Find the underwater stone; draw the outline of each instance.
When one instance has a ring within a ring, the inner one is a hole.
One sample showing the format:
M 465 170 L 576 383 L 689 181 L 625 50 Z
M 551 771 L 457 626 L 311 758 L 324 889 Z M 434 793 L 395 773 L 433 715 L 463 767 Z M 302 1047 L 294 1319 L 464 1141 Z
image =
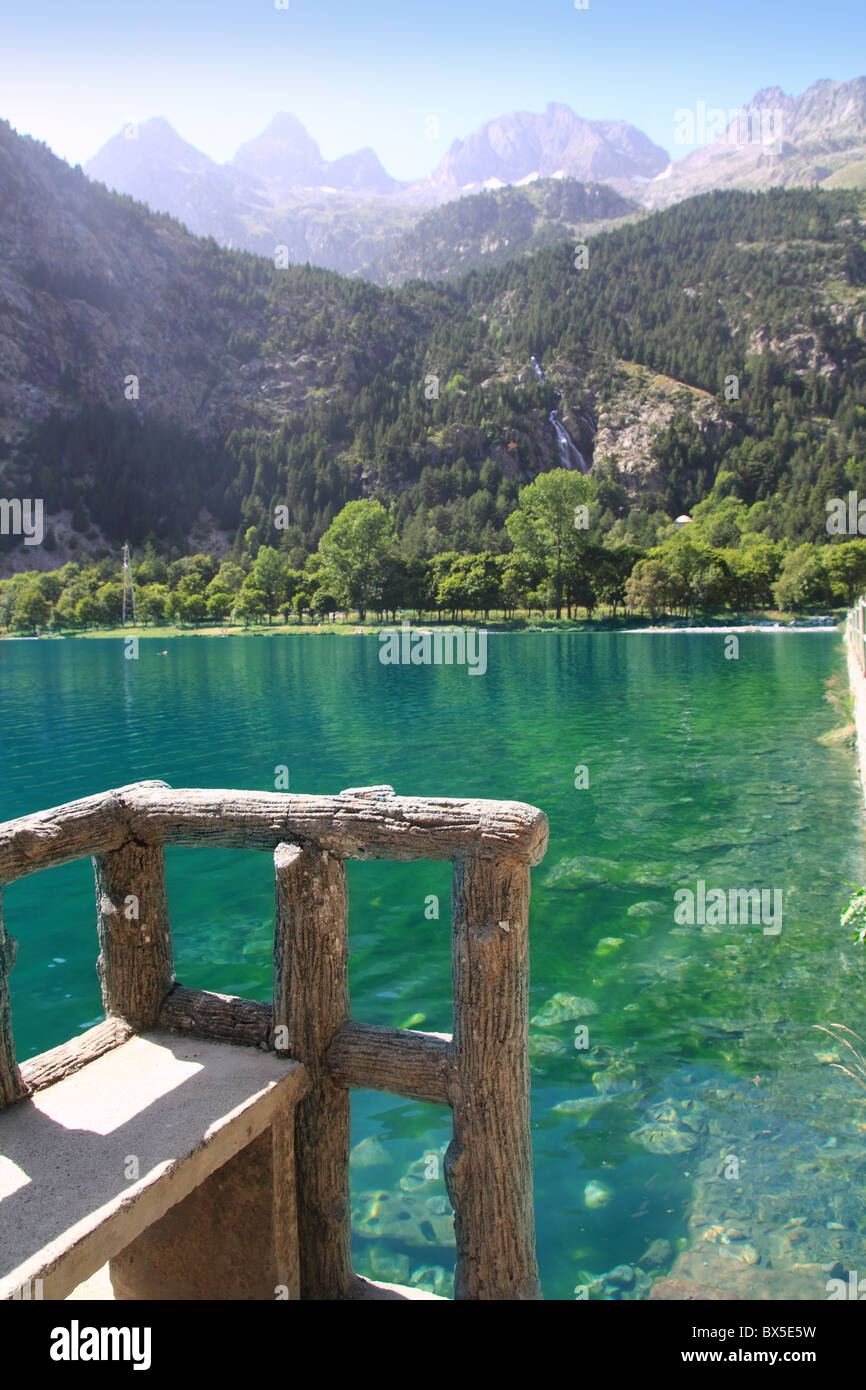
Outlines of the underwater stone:
M 595 948 L 595 954 L 604 956 L 612 953 L 620 947 L 624 942 L 624 938 L 605 937 L 598 942 Z
M 700 1135 L 705 1127 L 704 1113 L 706 1108 L 702 1103 L 690 1099 L 676 1102 L 666 1101 L 649 1109 L 647 1121 L 632 1133 L 632 1139 L 652 1152 L 666 1154 L 689 1152 L 698 1145 Z
M 374 1245 L 370 1247 L 368 1254 L 369 1264 L 373 1277 L 387 1282 L 400 1283 L 404 1284 L 408 1281 L 410 1272 L 410 1261 L 407 1255 L 392 1251 L 386 1247 Z
M 453 1298 L 453 1275 L 440 1266 L 436 1265 L 432 1266 L 427 1265 L 420 1267 L 413 1271 L 408 1281 L 410 1286 L 422 1289 L 446 1298 Z
M 596 1110 L 605 1104 L 607 1098 L 596 1096 L 566 1100 L 553 1106 L 551 1113 L 559 1113 L 571 1116 L 580 1116 L 585 1122 L 591 1119 Z
M 614 1200 L 614 1191 L 605 1184 L 594 1180 L 587 1183 L 584 1190 L 584 1205 L 591 1210 L 602 1209 Z
M 393 1160 L 377 1137 L 368 1137 L 357 1144 L 352 1150 L 350 1156 L 350 1163 L 358 1167 L 373 1167 L 392 1163 Z
M 353 1226 L 357 1235 L 367 1238 L 397 1240 L 404 1245 L 420 1247 L 454 1245 L 453 1213 L 449 1207 L 447 1212 L 432 1211 L 428 1202 L 418 1195 L 403 1193 L 392 1194 L 383 1193 L 362 1194 L 360 1211 L 353 1213 Z
M 594 1015 L 599 1012 L 598 1006 L 589 999 L 558 992 L 544 1005 L 540 1012 L 531 1018 L 530 1022 L 532 1026 L 546 1028 L 553 1027 L 560 1023 L 574 1021 Z
M 650 1243 L 645 1252 L 638 1262 L 640 1268 L 647 1271 L 665 1269 L 673 1259 L 673 1252 L 669 1239 L 659 1238 Z
M 445 1154 L 448 1147 L 448 1140 L 436 1149 L 431 1148 L 410 1164 L 404 1175 L 399 1179 L 399 1185 L 402 1190 L 408 1192 L 415 1192 L 425 1187 L 427 1183 L 438 1179 L 443 1175 Z
M 554 1037 L 536 1034 L 529 1034 L 529 1048 L 530 1056 L 537 1055 L 564 1055 L 568 1049 L 565 1043 Z

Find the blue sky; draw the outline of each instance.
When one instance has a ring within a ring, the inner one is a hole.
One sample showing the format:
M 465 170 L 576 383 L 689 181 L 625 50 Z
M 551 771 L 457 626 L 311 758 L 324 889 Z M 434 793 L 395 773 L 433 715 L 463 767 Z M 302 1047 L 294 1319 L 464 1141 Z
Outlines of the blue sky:
M 289 110 L 303 120 L 329 159 L 364 145 L 373 145 L 389 172 L 404 179 L 423 175 L 435 166 L 450 144 L 490 118 L 513 109 L 542 110 L 548 101 L 563 101 L 589 119 L 622 118 L 639 127 L 677 158 L 687 150 L 674 144 L 674 111 L 698 104 L 735 108 L 766 85 L 797 94 L 822 76 L 844 81 L 866 72 L 866 4 L 861 0 L 828 0 L 820 6 L 798 0 L 589 0 L 589 9 L 577 10 L 573 0 L 367 0 L 289 0 L 285 10 L 270 0 L 34 0 L 0 0 L 0 114 L 72 162 L 83 162 L 126 122 L 164 115 L 183 137 L 219 161 L 228 158 L 239 143 L 259 133 L 278 110 Z M 438 138 L 429 139 L 428 116 L 438 119 Z

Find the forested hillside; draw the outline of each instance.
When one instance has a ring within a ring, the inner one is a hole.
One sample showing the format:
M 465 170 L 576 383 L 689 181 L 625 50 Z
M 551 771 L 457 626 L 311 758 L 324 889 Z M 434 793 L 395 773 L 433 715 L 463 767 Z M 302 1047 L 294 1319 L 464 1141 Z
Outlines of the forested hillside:
M 444 285 L 415 280 L 396 292 L 308 267 L 287 267 L 194 238 L 176 223 L 90 183 L 39 145 L 0 126 L 0 366 L 0 492 L 42 498 L 51 530 L 40 554 L 1 537 L 5 570 L 103 553 L 124 540 L 180 553 L 206 549 L 222 555 L 250 532 L 302 563 L 348 500 L 376 496 L 391 513 L 406 557 L 510 550 L 505 520 L 515 508 L 520 487 L 561 462 L 551 409 L 590 463 L 602 496 L 602 524 L 645 546 L 670 519 L 709 496 L 741 499 L 771 540 L 825 540 L 825 499 L 866 483 L 866 262 L 863 194 L 798 190 L 707 195 L 592 238 L 585 266 L 569 242 Z M 274 532 L 275 508 L 287 508 L 285 529 Z M 532 355 L 544 365 L 544 382 L 530 364 Z
M 485 269 L 531 253 L 572 236 L 581 239 L 621 222 L 646 215 L 638 205 L 602 184 L 585 184 L 572 179 L 541 179 L 524 187 L 508 187 L 458 198 L 428 213 L 366 269 L 367 277 L 384 284 L 398 285 L 416 277 L 431 280 L 452 279 L 472 268 Z

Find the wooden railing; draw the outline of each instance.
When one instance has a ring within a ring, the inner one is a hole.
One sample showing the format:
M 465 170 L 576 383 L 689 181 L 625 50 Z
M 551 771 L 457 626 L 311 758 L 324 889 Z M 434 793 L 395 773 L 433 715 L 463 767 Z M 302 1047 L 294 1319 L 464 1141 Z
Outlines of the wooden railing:
M 310 1088 L 298 1107 L 295 1138 L 302 1298 L 349 1299 L 358 1289 L 350 1258 L 349 1154 L 350 1138 L 349 1089 L 373 1089 L 452 1107 L 453 1137 L 445 1157 L 446 1184 L 456 1220 L 456 1299 L 531 1299 L 540 1297 L 535 1248 L 529 1109 L 528 1014 L 528 946 L 529 868 L 541 860 L 548 844 L 545 814 L 522 803 L 397 797 L 387 786 L 352 790 L 331 796 L 212 790 L 173 790 L 162 782 L 143 782 L 0 825 L 0 887 L 33 872 L 93 855 L 97 888 L 98 969 L 107 1021 L 18 1068 L 12 1034 L 8 977 L 15 959 L 14 941 L 4 932 L 0 900 L 0 1108 L 71 1073 L 139 1031 L 158 1027 L 275 1050 L 304 1063 Z M 346 859 L 453 860 L 452 926 L 453 1037 L 363 1024 L 350 1020 Z M 175 983 L 163 851 L 166 845 L 272 850 L 276 891 L 273 1004 L 186 989 Z
M 863 642 L 866 638 L 866 597 L 861 596 L 853 609 L 849 610 L 847 617 L 847 637 L 861 670 L 866 674 L 866 647 Z

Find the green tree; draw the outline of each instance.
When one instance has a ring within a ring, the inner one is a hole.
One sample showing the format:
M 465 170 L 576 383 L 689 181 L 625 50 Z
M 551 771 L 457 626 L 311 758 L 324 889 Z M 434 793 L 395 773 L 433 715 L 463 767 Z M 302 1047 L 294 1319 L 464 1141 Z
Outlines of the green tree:
M 32 581 L 19 593 L 13 617 L 13 626 L 20 630 L 33 630 L 47 625 L 51 610 L 49 604 L 43 594 L 38 582 Z
M 319 588 L 314 592 L 310 604 L 312 611 L 317 617 L 322 618 L 333 615 L 339 606 L 334 596 L 326 589 Z
M 585 518 L 576 510 L 584 505 L 588 509 L 593 500 L 592 484 L 585 476 L 560 468 L 541 474 L 520 492 L 517 510 L 506 519 L 506 526 L 516 554 L 532 563 L 543 563 L 551 581 L 557 619 L 561 616 L 567 562 L 587 543 L 587 528 L 574 524 Z
M 240 619 L 246 628 L 252 623 L 259 622 L 265 617 L 267 610 L 267 596 L 261 591 L 251 587 L 244 587 L 236 599 L 233 612 L 235 618 Z
M 287 567 L 283 556 L 274 547 L 262 546 L 259 550 L 249 578 L 254 588 L 264 594 L 266 599 L 266 610 L 269 623 L 273 614 L 279 610 L 285 595 Z
M 823 554 L 816 545 L 806 543 L 798 547 L 785 558 L 779 578 L 773 588 L 776 603 L 780 609 L 797 611 L 820 604 L 832 603 L 832 592 Z
M 653 620 L 666 610 L 670 583 L 670 576 L 664 564 L 657 558 L 647 558 L 637 562 L 626 584 L 626 604 L 631 611 L 648 611 Z
M 834 598 L 850 606 L 866 586 L 866 540 L 857 539 L 826 547 L 823 553 L 825 568 L 834 592 Z
M 53 609 L 51 622 L 54 629 L 59 630 L 77 628 L 79 624 L 76 608 L 76 599 L 67 591 L 61 595 Z
M 227 591 L 214 590 L 206 599 L 207 616 L 216 623 L 223 622 L 231 611 L 236 599 Z
M 85 628 L 94 625 L 100 621 L 101 615 L 101 609 L 95 598 L 89 594 L 83 596 L 76 604 L 75 611 L 78 624 Z
M 318 548 L 324 583 L 338 598 L 341 606 L 358 610 L 360 620 L 364 621 L 368 608 L 375 608 L 381 594 L 383 568 L 396 547 L 393 520 L 379 501 L 365 499 L 346 503 L 321 540 Z
M 167 586 L 162 583 L 153 582 L 140 588 L 136 598 L 136 616 L 146 624 L 151 623 L 159 624 L 165 620 L 170 595 Z
M 115 625 L 120 623 L 122 616 L 122 585 L 116 581 L 109 581 L 98 588 L 94 597 L 97 605 L 99 614 L 98 621 L 104 625 Z
M 234 595 L 239 592 L 244 580 L 245 574 L 243 568 L 234 561 L 227 560 L 221 564 L 217 574 L 210 582 L 206 591 L 209 594 L 217 591 L 221 592 L 226 591 Z
M 204 622 L 208 614 L 208 602 L 203 592 L 186 595 L 180 595 L 179 615 L 183 621 L 196 626 L 200 623 Z

